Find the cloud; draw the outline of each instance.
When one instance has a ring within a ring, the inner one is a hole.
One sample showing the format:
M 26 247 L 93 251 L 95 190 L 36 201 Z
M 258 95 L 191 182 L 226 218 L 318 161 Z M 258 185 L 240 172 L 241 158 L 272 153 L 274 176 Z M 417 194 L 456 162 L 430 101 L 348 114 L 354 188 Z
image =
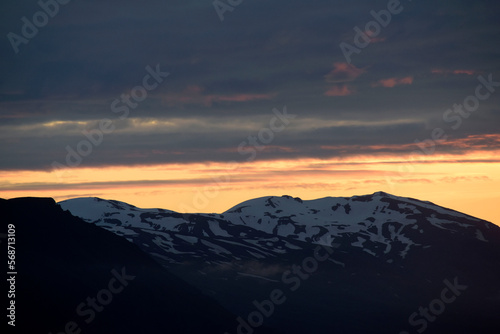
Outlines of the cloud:
M 334 69 L 325 76 L 325 80 L 330 83 L 346 82 L 353 81 L 358 77 L 366 71 L 364 69 L 360 69 L 355 66 L 354 65 L 342 62 L 337 62 L 333 64 Z
M 187 87 L 185 90 L 179 93 L 170 93 L 163 97 L 162 99 L 165 104 L 171 106 L 189 104 L 200 104 L 206 106 L 210 106 L 215 102 L 246 102 L 258 100 L 268 100 L 277 95 L 275 93 L 259 94 L 244 93 L 227 95 L 209 94 L 204 94 L 205 88 L 195 85 Z
M 31 190 L 29 191 L 46 190 L 77 189 L 98 189 L 121 188 L 129 188 L 147 186 L 164 186 L 187 185 L 213 185 L 217 183 L 214 178 L 206 177 L 208 178 L 182 179 L 168 179 L 146 180 L 109 181 L 93 182 L 67 183 L 31 182 L 33 183 L 9 183 L 4 182 L 0 183 L 0 191 L 8 190 L 12 191 Z M 259 177 L 254 177 L 250 178 L 243 175 L 237 178 L 233 178 L 233 182 L 243 181 L 248 182 L 261 182 L 265 180 L 265 178 Z
M 0 78 L 0 170 L 24 169 L 46 170 L 54 160 L 64 163 L 67 145 L 74 149 L 85 138 L 81 130 L 91 130 L 99 120 L 107 118 L 116 121 L 117 130 L 104 136 L 103 143 L 84 159 L 83 166 L 103 166 L 245 160 L 237 151 L 239 144 L 268 126 L 272 109 L 287 105 L 292 113 L 300 116 L 283 131 L 275 134 L 274 141 L 258 154 L 258 160 L 297 159 L 409 152 L 415 139 L 428 139 L 432 127 L 441 126 L 450 137 L 448 144 L 439 145 L 441 152 L 488 151 L 498 147 L 496 141 L 453 143 L 470 135 L 498 134 L 500 95 L 497 91 L 456 131 L 442 121 L 443 111 L 473 93 L 478 83 L 473 74 L 480 64 L 481 72 L 491 69 L 494 81 L 500 80 L 493 70 L 498 67 L 500 6 L 481 6 L 474 2 L 463 3 L 460 9 L 448 2 L 427 3 L 409 7 L 377 37 L 385 43 L 372 43 L 353 56 L 353 65 L 347 64 L 338 44 L 349 36 L 352 44 L 353 26 L 364 26 L 374 5 L 369 0 L 346 2 L 319 0 L 312 5 L 305 1 L 255 1 L 227 14 L 224 23 L 220 22 L 210 2 L 149 0 L 147 6 L 132 0 L 111 0 L 105 4 L 94 1 L 74 2 L 27 44 L 20 45 L 21 52 L 15 55 L 7 40 L 1 45 Z M 157 65 L 172 74 L 122 121 L 109 109 L 112 101 L 142 84 L 146 65 Z M 37 9 L 25 1 L 9 5 L 5 1 L 0 12 L 0 29 L 5 35 L 12 31 L 20 34 L 21 18 Z M 396 94 L 390 89 L 372 89 L 373 82 L 385 88 L 405 84 L 405 90 Z M 417 86 L 409 79 L 418 77 L 421 81 Z M 468 25 L 457 30 L 465 17 Z M 356 98 L 334 98 L 350 95 Z
M 417 183 L 432 184 L 433 182 L 432 180 L 423 178 L 408 178 L 406 179 L 391 179 L 391 182 L 402 183 Z
M 328 89 L 324 94 L 324 95 L 329 96 L 346 96 L 354 94 L 355 92 L 354 90 L 345 85 L 335 85 Z
M 447 144 L 457 148 L 467 149 L 468 148 L 481 149 L 485 150 L 492 149 L 498 149 L 500 146 L 500 134 L 481 134 L 477 135 L 470 135 L 464 138 L 455 139 L 453 140 L 449 140 Z
M 450 176 L 442 178 L 439 179 L 440 182 L 453 183 L 455 183 L 461 181 L 471 182 L 484 181 L 492 181 L 490 180 L 492 179 L 487 176 L 484 175 L 480 176 L 456 176 L 454 177 Z
M 392 88 L 398 85 L 410 85 L 412 84 L 414 79 L 413 76 L 406 76 L 408 77 L 398 78 L 394 78 L 382 79 L 372 84 L 372 87 L 380 87 L 380 86 L 388 88 Z
M 451 74 L 458 75 L 460 74 L 473 75 L 480 73 L 474 70 L 456 69 L 455 70 L 443 69 L 433 69 L 432 68 L 431 73 L 436 74 L 445 74 L 443 75 Z

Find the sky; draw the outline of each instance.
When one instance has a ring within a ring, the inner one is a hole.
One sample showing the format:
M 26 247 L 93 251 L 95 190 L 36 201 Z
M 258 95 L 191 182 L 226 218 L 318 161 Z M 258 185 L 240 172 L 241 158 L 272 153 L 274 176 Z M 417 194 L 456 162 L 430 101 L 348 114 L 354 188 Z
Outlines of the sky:
M 0 7 L 0 198 L 32 196 L 54 197 L 57 201 L 69 198 L 93 196 L 124 201 L 143 208 L 157 207 L 183 212 L 222 212 L 249 198 L 284 194 L 305 199 L 359 195 L 381 191 L 431 202 L 500 224 L 500 108 L 500 23 L 500 4 L 496 1 L 442 0 L 434 1 L 230 0 L 134 1 L 54 0 L 2 1 Z

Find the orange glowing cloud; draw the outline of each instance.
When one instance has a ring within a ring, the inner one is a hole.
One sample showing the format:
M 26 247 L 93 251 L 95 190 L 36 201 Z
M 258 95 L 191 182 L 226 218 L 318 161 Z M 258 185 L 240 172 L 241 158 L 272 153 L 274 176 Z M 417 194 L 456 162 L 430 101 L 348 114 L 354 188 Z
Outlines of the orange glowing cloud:
M 409 85 L 413 83 L 413 79 L 412 75 L 407 77 L 401 78 L 392 78 L 384 79 L 380 80 L 372 85 L 372 87 L 378 87 L 380 86 L 388 88 L 392 88 L 396 86 L 397 85 Z
M 428 160 L 439 149 L 443 152 L 470 151 L 492 151 L 500 149 L 500 134 L 483 134 L 479 135 L 470 135 L 464 138 L 442 140 L 438 141 L 427 140 L 419 143 L 391 144 L 363 145 L 322 145 L 319 147 L 323 150 L 337 151 L 346 154 L 362 150 L 374 154 L 382 152 L 402 153 L 415 152 Z M 491 161 L 496 163 L 498 159 Z
M 205 88 L 197 85 L 188 86 L 184 91 L 176 94 L 170 94 L 164 97 L 163 100 L 167 105 L 184 104 L 202 104 L 209 107 L 214 102 L 244 102 L 256 100 L 264 100 L 273 98 L 276 94 L 239 94 L 229 95 L 203 94 Z
M 334 69 L 325 76 L 325 81 L 332 83 L 345 82 L 352 81 L 358 77 L 366 71 L 364 69 L 360 69 L 351 64 L 338 62 L 333 64 Z
M 337 85 L 332 87 L 324 93 L 324 95 L 329 96 L 346 96 L 351 95 L 355 93 L 356 92 L 345 85 Z
M 454 140 L 453 142 L 457 147 L 470 149 L 471 148 L 478 150 L 492 150 L 500 148 L 500 134 L 481 134 L 479 135 L 470 135 L 465 138 Z
M 461 74 L 472 75 L 476 74 L 477 72 L 473 70 L 469 70 L 459 69 L 454 70 L 442 69 L 433 69 L 432 68 L 431 73 L 436 74 L 453 74 L 457 75 Z

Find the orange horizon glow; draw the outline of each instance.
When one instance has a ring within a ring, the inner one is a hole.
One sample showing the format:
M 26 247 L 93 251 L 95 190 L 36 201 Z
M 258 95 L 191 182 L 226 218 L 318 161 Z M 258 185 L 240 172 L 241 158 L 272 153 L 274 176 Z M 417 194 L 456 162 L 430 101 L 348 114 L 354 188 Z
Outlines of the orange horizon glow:
M 95 168 L 70 168 L 62 171 L 0 171 L 1 180 L 9 180 L 0 183 L 0 198 L 28 197 L 51 197 L 58 201 L 78 197 L 98 197 L 122 201 L 143 208 L 161 208 L 180 212 L 201 213 L 221 213 L 246 200 L 257 197 L 289 195 L 307 200 L 325 197 L 345 197 L 383 191 L 394 195 L 425 200 L 500 225 L 500 213 L 496 210 L 500 199 L 500 161 L 497 151 L 455 155 L 433 155 L 421 160 L 409 160 L 393 155 L 328 159 L 307 159 L 260 161 L 230 164 L 213 162 L 207 163 L 173 164 L 122 167 L 118 166 Z

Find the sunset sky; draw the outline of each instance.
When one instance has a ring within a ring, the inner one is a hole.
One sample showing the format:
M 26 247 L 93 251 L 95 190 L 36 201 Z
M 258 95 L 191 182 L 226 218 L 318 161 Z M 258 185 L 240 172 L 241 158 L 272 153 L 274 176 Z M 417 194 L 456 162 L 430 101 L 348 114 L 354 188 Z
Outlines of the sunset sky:
M 158 207 L 183 212 L 222 212 L 245 200 L 266 195 L 289 195 L 306 199 L 369 194 L 378 191 L 430 201 L 500 225 L 500 29 L 500 3 L 496 1 L 411 1 L 253 0 L 239 1 L 187 0 L 113 1 L 74 0 L 55 8 L 51 0 L 50 15 L 36 13 L 43 10 L 36 0 L 22 1 L 5 0 L 0 6 L 0 55 L 0 197 L 42 196 L 60 199 L 93 196 L 124 201 L 140 207 Z M 22 25 L 36 21 L 35 32 Z

